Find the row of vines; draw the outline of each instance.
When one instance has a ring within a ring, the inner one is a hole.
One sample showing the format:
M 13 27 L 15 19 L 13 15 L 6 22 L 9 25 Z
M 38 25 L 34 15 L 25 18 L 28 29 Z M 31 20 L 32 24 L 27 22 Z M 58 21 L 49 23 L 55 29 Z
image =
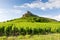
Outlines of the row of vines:
M 18 36 L 18 35 L 35 35 L 36 34 L 40 35 L 41 34 L 43 35 L 43 34 L 45 35 L 45 34 L 49 34 L 49 33 L 60 33 L 60 28 L 59 25 L 56 26 L 56 24 L 53 26 L 53 24 L 52 25 L 53 27 L 52 28 L 50 24 L 49 25 L 47 23 L 44 24 L 44 23 L 40 24 L 35 27 L 31 25 L 32 27 L 31 28 L 29 23 L 26 23 L 24 24 L 24 23 L 21 23 L 20 24 L 18 23 L 18 24 L 11 24 L 11 25 L 9 25 L 7 27 L 3 25 L 3 26 L 0 27 L 0 36 Z M 42 26 L 39 26 L 39 25 L 42 25 Z M 35 26 L 36 24 L 34 23 Z M 27 24 L 27 25 L 25 25 L 25 24 Z M 18 27 L 17 25 L 19 25 Z M 21 24 L 22 26 L 20 26 Z M 45 26 L 43 27 L 43 25 Z M 56 26 L 55 28 L 54 26 Z M 29 27 L 28 24 L 29 24 Z M 32 23 L 31 24 L 32 24 Z M 23 24 L 23 25 L 22 24 Z M 25 26 L 24 26 L 25 25 Z M 45 25 L 46 25 L 46 26 Z M 49 26 L 50 25 L 50 26 Z M 26 26 L 27 26 L 27 27 Z M 38 26 L 39 26 L 39 27 Z

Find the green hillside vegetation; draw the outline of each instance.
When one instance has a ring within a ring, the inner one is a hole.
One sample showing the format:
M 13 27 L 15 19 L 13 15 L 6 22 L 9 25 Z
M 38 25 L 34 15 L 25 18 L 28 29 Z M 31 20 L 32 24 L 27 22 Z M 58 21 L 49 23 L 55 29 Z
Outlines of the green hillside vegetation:
M 12 22 L 59 22 L 57 20 L 48 18 L 42 17 L 40 17 L 31 13 L 30 11 L 26 11 L 28 12 L 26 13 L 20 18 L 19 18 L 12 20 L 8 20 L 9 23 L 9 21 Z

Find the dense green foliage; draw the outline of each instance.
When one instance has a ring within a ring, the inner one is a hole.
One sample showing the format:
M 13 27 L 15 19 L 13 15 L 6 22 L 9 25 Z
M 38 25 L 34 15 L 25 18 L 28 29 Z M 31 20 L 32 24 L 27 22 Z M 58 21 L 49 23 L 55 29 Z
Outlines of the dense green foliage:
M 6 35 L 7 36 L 12 36 L 25 35 L 33 35 L 38 34 L 36 35 L 43 34 L 56 33 L 60 33 L 60 23 L 44 23 L 34 22 L 36 23 L 28 22 L 20 22 L 16 23 L 9 22 L 5 23 L 0 23 L 0 36 Z

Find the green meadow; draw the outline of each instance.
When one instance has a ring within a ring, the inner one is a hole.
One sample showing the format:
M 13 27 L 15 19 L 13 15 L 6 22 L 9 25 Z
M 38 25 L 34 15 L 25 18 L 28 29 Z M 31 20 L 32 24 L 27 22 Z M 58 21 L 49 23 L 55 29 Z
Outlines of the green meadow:
M 34 35 L 32 36 L 28 35 L 22 36 L 22 35 L 15 37 L 11 36 L 7 38 L 8 37 L 4 36 L 0 37 L 0 40 L 60 40 L 60 34 L 49 34 L 47 35 Z

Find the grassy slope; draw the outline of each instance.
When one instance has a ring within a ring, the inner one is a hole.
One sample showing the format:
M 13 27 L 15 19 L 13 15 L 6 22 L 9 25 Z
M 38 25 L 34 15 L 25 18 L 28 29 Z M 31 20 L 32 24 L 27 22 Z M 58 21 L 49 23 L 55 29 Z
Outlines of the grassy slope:
M 33 25 L 33 23 L 36 27 L 36 23 L 38 25 L 40 25 L 40 23 L 43 23 L 44 26 L 44 23 L 49 23 L 47 24 L 52 23 L 56 23 L 57 24 L 58 23 L 57 20 L 52 19 L 48 18 L 40 17 L 31 13 L 32 12 L 26 11 L 28 12 L 24 14 L 21 18 L 17 18 L 13 20 L 9 20 L 6 22 L 4 22 L 0 23 L 0 25 L 4 25 L 13 24 L 17 24 L 18 22 L 18 25 L 23 26 L 19 24 L 27 25 L 29 24 L 30 26 Z M 26 24 L 26 23 L 27 23 L 28 24 Z M 30 25 L 30 24 L 31 24 L 32 25 Z
M 3 36 L 5 37 L 0 37 L 0 40 L 7 40 L 5 39 L 10 40 L 15 40 L 13 39 L 18 40 L 60 40 L 60 34 L 49 34 L 47 35 L 36 35 L 32 36 L 28 35 L 24 36 L 21 35 L 16 37 L 11 37 L 13 36 L 6 38 L 8 37 Z
M 32 12 L 26 11 L 28 12 L 24 14 L 21 18 L 17 18 L 13 20 L 9 20 L 6 22 L 57 22 L 57 20 L 48 18 L 42 17 L 40 17 L 31 13 Z

